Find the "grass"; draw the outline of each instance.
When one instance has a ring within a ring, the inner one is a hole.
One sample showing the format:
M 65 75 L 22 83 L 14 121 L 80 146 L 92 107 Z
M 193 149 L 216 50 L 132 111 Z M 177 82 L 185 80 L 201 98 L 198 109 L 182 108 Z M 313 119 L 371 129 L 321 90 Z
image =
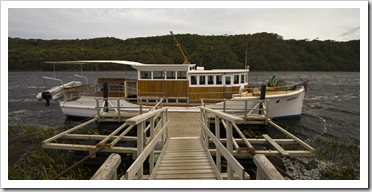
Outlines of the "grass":
M 63 171 L 72 165 L 72 153 L 67 151 L 59 150 L 43 149 L 41 146 L 41 142 L 46 139 L 55 135 L 58 131 L 49 127 L 35 127 L 25 124 L 23 125 L 9 125 L 8 132 L 9 141 L 8 146 L 9 150 L 8 169 L 8 179 L 13 180 L 45 180 L 52 179 L 54 176 Z M 89 178 L 89 176 L 93 172 L 88 168 L 79 166 L 60 179 L 72 179 L 76 180 Z
M 50 127 L 36 127 L 25 124 L 23 125 L 9 125 L 8 132 L 9 141 L 8 146 L 9 150 L 8 169 L 8 180 L 49 180 L 51 179 L 68 168 L 82 158 L 77 159 L 74 153 L 66 150 L 44 149 L 41 145 L 42 141 L 51 137 L 59 133 L 64 130 L 57 130 Z M 99 167 L 99 165 L 79 165 L 60 178 L 60 180 L 88 180 L 92 177 Z M 133 161 L 130 156 L 129 159 L 122 159 L 122 162 L 118 169 L 118 178 L 121 178 L 125 173 L 129 165 L 133 163 Z M 93 135 L 100 134 L 94 126 L 89 128 L 88 127 L 76 132 L 83 132 Z
M 359 144 L 355 141 L 350 140 L 341 142 L 336 140 L 329 139 L 325 139 L 320 137 L 316 137 L 314 143 L 318 144 L 316 155 L 316 159 L 320 160 L 319 164 L 320 170 L 322 174 L 322 179 L 341 180 L 356 180 L 360 178 L 360 148 Z

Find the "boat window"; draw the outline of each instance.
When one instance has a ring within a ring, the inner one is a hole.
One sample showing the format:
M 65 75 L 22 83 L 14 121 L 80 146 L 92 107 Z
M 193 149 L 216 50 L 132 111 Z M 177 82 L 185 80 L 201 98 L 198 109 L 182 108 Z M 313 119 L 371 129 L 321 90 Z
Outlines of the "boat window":
M 191 85 L 197 85 L 197 83 L 196 76 L 191 76 Z
M 186 79 L 186 71 L 177 71 L 177 79 Z
M 143 79 L 151 79 L 151 71 L 141 71 L 140 74 L 140 78 Z
M 205 85 L 205 76 L 199 76 L 199 85 Z
M 214 85 L 214 76 L 210 75 L 208 75 L 208 83 L 206 84 L 210 85 Z
M 241 75 L 241 83 L 244 83 L 245 81 L 245 75 Z
M 175 71 L 166 71 L 166 79 L 176 79 L 175 75 Z
M 225 85 L 230 85 L 231 83 L 231 76 L 225 76 Z
M 234 75 L 234 84 L 239 84 L 239 75 Z
M 222 75 L 217 75 L 216 78 L 216 83 L 217 85 L 221 85 L 222 83 Z
M 162 71 L 153 71 L 153 79 L 163 79 L 164 77 L 164 72 Z

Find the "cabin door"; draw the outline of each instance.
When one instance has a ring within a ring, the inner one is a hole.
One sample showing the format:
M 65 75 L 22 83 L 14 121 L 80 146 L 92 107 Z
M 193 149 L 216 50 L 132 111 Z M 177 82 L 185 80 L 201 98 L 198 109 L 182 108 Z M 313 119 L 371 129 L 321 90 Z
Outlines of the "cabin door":
M 230 75 L 226 75 L 224 76 L 223 77 L 223 88 L 224 86 L 223 93 L 223 97 L 227 99 L 230 99 L 232 96 L 232 76 Z

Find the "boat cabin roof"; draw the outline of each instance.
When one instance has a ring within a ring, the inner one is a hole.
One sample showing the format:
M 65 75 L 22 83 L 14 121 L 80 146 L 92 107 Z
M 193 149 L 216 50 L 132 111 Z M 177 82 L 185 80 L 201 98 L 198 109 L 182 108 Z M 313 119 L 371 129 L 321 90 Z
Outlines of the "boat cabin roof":
M 233 74 L 240 73 L 246 73 L 250 71 L 246 69 L 213 69 L 211 70 L 193 70 L 188 72 L 191 74 L 196 74 L 194 75 L 201 74 L 211 74 L 209 75 L 218 74 L 230 74 L 235 73 Z
M 144 64 L 140 65 L 132 65 L 131 67 L 139 71 L 188 71 L 192 70 L 195 66 L 195 64 Z

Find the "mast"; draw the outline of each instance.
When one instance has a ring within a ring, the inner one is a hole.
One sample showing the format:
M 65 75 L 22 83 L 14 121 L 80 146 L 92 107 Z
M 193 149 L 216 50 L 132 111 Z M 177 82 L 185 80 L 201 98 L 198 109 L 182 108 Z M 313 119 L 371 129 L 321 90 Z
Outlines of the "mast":
M 247 68 L 247 64 L 248 58 L 247 51 L 248 43 L 246 43 L 246 47 L 245 60 L 245 69 L 247 69 L 249 68 L 249 62 L 248 64 L 248 68 Z
M 181 53 L 183 56 L 184 60 L 183 64 L 189 64 L 190 63 L 184 53 L 179 42 L 178 41 L 172 31 L 170 31 L 170 32 L 174 39 L 178 48 L 180 49 Z

